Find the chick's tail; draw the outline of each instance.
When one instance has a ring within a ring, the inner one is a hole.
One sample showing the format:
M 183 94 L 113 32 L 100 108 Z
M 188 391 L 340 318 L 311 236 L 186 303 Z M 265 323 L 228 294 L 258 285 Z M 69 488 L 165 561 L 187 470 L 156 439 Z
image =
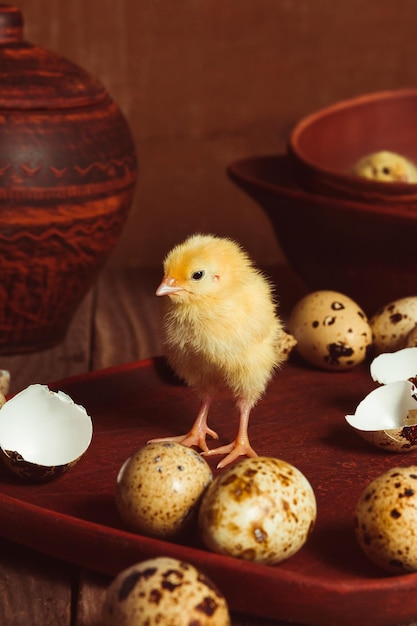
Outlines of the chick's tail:
M 297 345 L 297 341 L 293 335 L 283 329 L 282 329 L 279 335 L 278 340 L 276 344 L 276 348 L 277 358 L 279 365 L 287 361 L 292 352 Z

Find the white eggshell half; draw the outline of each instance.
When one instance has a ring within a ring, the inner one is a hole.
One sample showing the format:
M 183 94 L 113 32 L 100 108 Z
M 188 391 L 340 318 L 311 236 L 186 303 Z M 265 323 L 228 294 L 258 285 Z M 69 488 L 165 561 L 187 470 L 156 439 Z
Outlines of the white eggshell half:
M 391 383 L 397 381 L 403 381 L 417 376 L 417 347 L 410 347 L 389 353 L 383 353 L 374 358 L 370 366 L 370 373 L 373 380 L 382 384 Z
M 28 387 L 7 401 L 0 410 L 0 447 L 5 451 L 17 452 L 25 461 L 39 465 L 48 466 L 56 466 L 70 463 L 82 455 L 86 450 L 91 442 L 93 429 L 92 421 L 85 408 L 74 403 L 68 395 L 60 391 L 56 392 L 50 391 L 46 385 L 35 384 Z
M 417 400 L 414 396 L 415 388 L 413 384 L 409 381 L 404 380 L 387 384 L 372 391 L 359 403 L 354 414 L 345 416 L 346 421 L 353 427 L 359 430 L 366 431 L 391 430 L 413 425 L 417 425 L 417 414 L 412 413 L 417 410 Z
M 417 322 L 416 324 L 406 336 L 403 347 L 405 348 L 410 347 L 417 347 Z

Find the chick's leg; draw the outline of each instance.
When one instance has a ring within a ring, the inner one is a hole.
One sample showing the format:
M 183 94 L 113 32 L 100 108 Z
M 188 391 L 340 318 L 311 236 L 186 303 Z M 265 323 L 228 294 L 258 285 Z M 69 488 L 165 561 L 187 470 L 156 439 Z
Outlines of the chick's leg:
M 219 439 L 216 432 L 208 427 L 207 422 L 208 414 L 212 399 L 212 395 L 208 395 L 203 398 L 201 403 L 199 412 L 193 425 L 189 432 L 183 435 L 153 439 L 147 442 L 149 443 L 154 442 L 173 441 L 178 442 L 188 447 L 197 446 L 206 453 L 209 450 L 206 442 L 206 436 L 208 435 L 215 439 Z
M 250 414 L 252 407 L 252 403 L 243 401 L 239 403 L 240 415 L 239 427 L 237 435 L 234 441 L 229 444 L 212 449 L 204 452 L 204 456 L 209 456 L 223 454 L 228 455 L 218 463 L 217 468 L 221 469 L 233 462 L 240 456 L 245 455 L 251 457 L 259 456 L 250 445 L 248 433 L 248 427 Z

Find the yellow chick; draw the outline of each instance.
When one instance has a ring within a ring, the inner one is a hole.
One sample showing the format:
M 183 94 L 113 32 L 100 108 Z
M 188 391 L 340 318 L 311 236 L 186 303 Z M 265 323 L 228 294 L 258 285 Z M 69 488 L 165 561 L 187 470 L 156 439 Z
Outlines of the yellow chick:
M 353 173 L 358 176 L 383 182 L 404 182 L 413 183 L 417 182 L 417 168 L 412 162 L 398 154 L 388 151 L 379 151 L 363 157 L 356 165 L 353 170 Z
M 166 356 L 170 365 L 180 378 L 197 391 L 201 400 L 200 410 L 190 431 L 184 435 L 159 439 L 152 441 L 178 441 L 187 446 L 198 446 L 206 456 L 226 454 L 217 467 L 225 467 L 241 455 L 258 456 L 249 443 L 248 428 L 250 412 L 264 392 L 275 368 L 285 360 L 284 351 L 280 349 L 280 339 L 285 333 L 276 311 L 271 287 L 268 281 L 253 265 L 247 254 L 232 240 L 209 235 L 196 234 L 172 249 L 164 260 L 164 277 L 156 292 L 158 296 L 168 295 L 169 300 L 164 322 Z M 228 388 L 235 398 L 240 416 L 239 429 L 235 440 L 230 444 L 209 450 L 206 441 L 207 434 L 218 440 L 218 434 L 207 426 L 207 417 L 213 397 L 220 388 Z

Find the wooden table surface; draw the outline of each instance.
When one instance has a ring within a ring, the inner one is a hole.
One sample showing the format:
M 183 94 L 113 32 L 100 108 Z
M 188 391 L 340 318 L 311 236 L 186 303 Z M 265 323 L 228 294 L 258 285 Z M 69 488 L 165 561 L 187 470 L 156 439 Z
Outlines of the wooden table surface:
M 160 268 L 147 269 L 105 270 L 99 280 L 80 306 L 64 341 L 55 348 L 32 354 L 0 357 L 0 368 L 9 370 L 11 375 L 11 392 L 16 392 L 32 383 L 48 383 L 70 376 L 161 354 L 160 330 L 161 299 L 153 295 L 161 277 Z M 111 579 L 103 575 L 57 560 L 2 539 L 0 539 L 0 624 L 7 626 L 101 626 L 100 615 L 105 591 Z M 270 271 L 276 284 L 284 319 L 293 305 L 305 292 L 305 287 L 285 266 Z M 249 616 L 232 614 L 233 626 L 285 626 L 284 622 Z

